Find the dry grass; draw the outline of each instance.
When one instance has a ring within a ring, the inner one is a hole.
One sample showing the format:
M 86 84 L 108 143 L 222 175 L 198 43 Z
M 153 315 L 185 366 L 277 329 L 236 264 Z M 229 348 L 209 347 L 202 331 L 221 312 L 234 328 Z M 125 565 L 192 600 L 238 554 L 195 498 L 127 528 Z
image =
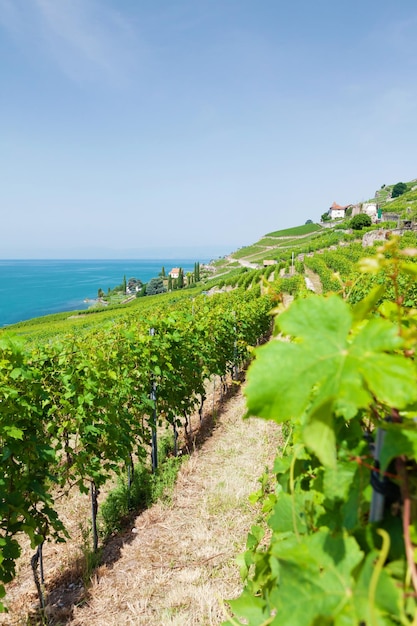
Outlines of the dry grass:
M 316 273 L 309 269 L 309 268 L 305 267 L 305 273 L 306 277 L 310 278 L 314 288 L 314 292 L 318 294 L 322 294 L 323 290 L 320 278 L 319 277 Z
M 88 499 L 75 494 L 65 503 L 64 520 L 71 532 L 72 540 L 62 546 L 49 545 L 44 549 L 47 568 L 47 586 L 50 591 L 47 613 L 51 623 L 94 626 L 147 625 L 219 625 L 225 617 L 221 599 L 235 597 L 242 587 L 234 557 L 244 549 L 247 533 L 259 513 L 248 502 L 248 495 L 259 487 L 257 479 L 271 462 L 280 441 L 279 430 L 275 425 L 261 420 L 242 420 L 244 401 L 240 390 L 225 403 L 217 421 L 204 420 L 202 431 L 198 434 L 195 418 L 193 444 L 197 451 L 183 464 L 170 504 L 159 503 L 137 517 L 131 528 L 104 548 L 103 564 L 95 572 L 87 595 L 80 580 L 83 540 L 79 520 L 88 518 Z M 9 586 L 8 595 L 11 612 L 8 616 L 0 616 L 0 624 L 15 625 L 35 623 L 27 620 L 28 610 L 36 601 L 31 573 L 26 563 L 29 553 L 26 549 L 17 581 Z M 214 398 L 210 397 L 207 405 L 215 406 Z
M 248 504 L 248 495 L 258 487 L 257 479 L 271 460 L 277 446 L 279 435 L 274 425 L 260 420 L 241 421 L 245 402 L 240 394 L 228 402 L 228 407 L 212 437 L 182 468 L 171 505 L 157 504 L 136 519 L 134 542 L 124 546 L 121 557 L 112 569 L 102 567 L 93 582 L 87 604 L 75 609 L 72 626 L 169 625 L 173 626 L 204 625 L 218 625 L 225 617 L 221 599 L 237 596 L 241 587 L 235 556 L 244 549 L 247 533 L 257 516 L 257 511 Z

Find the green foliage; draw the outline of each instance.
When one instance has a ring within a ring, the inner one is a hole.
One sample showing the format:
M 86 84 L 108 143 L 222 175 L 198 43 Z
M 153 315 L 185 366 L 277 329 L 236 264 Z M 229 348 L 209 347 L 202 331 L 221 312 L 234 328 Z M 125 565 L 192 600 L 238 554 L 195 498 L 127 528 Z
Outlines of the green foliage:
M 304 274 L 305 270 L 304 263 L 301 261 L 296 260 L 294 264 L 295 268 L 295 271 L 299 274 Z
M 349 305 L 336 295 L 326 298 L 313 295 L 305 299 L 296 301 L 288 312 L 282 313 L 277 319 L 277 329 L 284 334 L 297 337 L 297 342 L 272 342 L 258 350 L 261 356 L 253 366 L 248 377 L 248 410 L 252 414 L 284 421 L 307 416 L 306 427 L 310 433 L 310 421 L 314 420 L 317 412 L 319 420 L 323 421 L 322 408 L 350 419 L 361 409 L 368 408 L 373 403 L 374 395 L 387 406 L 404 407 L 406 401 L 417 397 L 414 367 L 410 361 L 389 354 L 404 345 L 394 325 L 384 319 L 372 319 L 359 329 L 352 339 L 349 335 L 353 321 Z M 301 378 L 303 382 L 301 389 L 297 382 Z M 333 440 L 332 457 L 335 453 Z
M 163 283 L 163 279 L 161 277 L 157 277 L 150 280 L 148 284 L 146 286 L 146 295 L 154 295 L 163 293 L 166 291 Z
M 266 237 L 284 237 L 296 235 L 303 235 L 321 230 L 321 227 L 317 224 L 306 224 L 299 226 L 290 228 L 278 231 L 271 232 L 266 234 Z
M 356 215 L 351 219 L 350 223 L 350 227 L 354 230 L 360 230 L 366 227 L 372 226 L 372 222 L 371 217 L 366 214 L 362 213 L 361 213 L 357 215 Z
M 181 457 L 168 457 L 154 474 L 150 474 L 150 488 L 147 502 L 147 506 L 150 506 L 150 504 L 157 501 L 162 498 L 169 501 L 171 496 L 175 483 L 183 458 Z
M 147 294 L 146 293 L 147 284 L 143 284 L 139 291 L 137 293 L 137 297 L 143 297 Z
M 395 213 L 399 215 L 401 219 L 410 219 L 415 221 L 417 217 L 417 192 L 416 183 L 413 182 L 409 191 L 407 191 L 403 194 L 392 200 L 388 204 L 383 207 L 383 216 L 385 212 L 389 213 Z
M 321 258 L 328 268 L 339 274 L 343 280 L 348 280 L 353 274 L 355 270 L 353 253 L 353 248 L 349 247 L 349 254 L 347 255 L 343 253 L 343 249 L 335 251 L 324 251 Z
M 178 289 L 182 289 L 184 286 L 184 276 L 183 269 L 181 268 L 179 268 L 179 272 L 177 282 L 177 287 Z
M 168 425 L 180 425 L 179 416 L 191 413 L 204 395 L 206 380 L 214 375 L 224 376 L 249 359 L 249 346 L 253 346 L 269 334 L 271 299 L 265 295 L 261 298 L 259 288 L 253 287 L 247 293 L 241 290 L 208 298 L 192 290 L 181 293 L 148 297 L 149 305 L 135 306 L 121 320 L 102 326 L 95 325 L 88 331 L 61 336 L 59 341 L 40 343 L 28 349 L 6 339 L 0 339 L 0 441 L 2 453 L 0 544 L 0 584 L 10 583 L 15 573 L 15 562 L 21 552 L 16 536 L 25 532 L 34 548 L 45 539 L 64 539 L 65 530 L 53 507 L 52 488 L 56 486 L 64 491 L 76 487 L 85 494 L 92 484 L 99 490 L 111 476 L 123 474 L 127 459 L 136 454 L 144 467 L 151 437 L 155 403 L 149 394 L 154 385 L 157 398 L 158 419 Z M 174 481 L 179 461 L 168 456 L 172 441 L 161 439 L 159 448 L 161 469 L 166 463 L 166 470 L 140 480 L 142 487 L 149 483 L 146 500 L 164 492 Z M 123 512 L 126 493 L 121 489 L 108 506 L 106 527 L 108 531 L 114 525 L 117 511 Z M 140 502 L 144 491 L 130 489 L 129 498 Z M 4 587 L 0 587 L 0 598 L 4 593 Z
M 198 262 L 197 261 L 194 265 L 194 282 L 196 283 L 200 281 L 200 263 Z
M 284 424 L 287 440 L 283 453 L 278 454 L 275 461 L 276 488 L 273 492 L 256 494 L 268 519 L 268 534 L 261 527 L 253 527 L 248 537 L 246 551 L 238 560 L 245 586 L 240 597 L 229 602 L 234 615 L 226 624 L 313 626 L 361 626 L 414 625 L 417 607 L 415 583 L 411 582 L 410 570 L 416 571 L 415 527 L 417 516 L 416 506 L 406 507 L 417 497 L 417 429 L 414 418 L 417 396 L 415 353 L 417 341 L 417 321 L 414 310 L 407 310 L 399 293 L 401 277 L 417 277 L 417 265 L 412 261 L 417 251 L 393 238 L 372 257 L 361 261 L 361 270 L 375 277 L 383 275 L 385 280 L 372 287 L 354 307 L 337 295 L 299 299 L 277 317 L 275 331 L 279 339 L 257 349 L 255 359 L 249 370 L 247 389 L 248 413 Z M 381 475 L 399 485 L 400 494 L 377 516 L 370 511 L 375 494 L 370 484 L 370 469 L 373 463 L 367 440 L 382 426 L 386 434 L 379 457 Z M 392 282 L 394 298 L 381 300 Z
M 290 277 L 279 277 L 273 281 L 270 287 L 271 293 L 276 294 L 284 294 L 296 295 L 305 290 L 305 285 L 304 278 L 299 275 L 295 275 Z
M 159 462 L 157 471 L 152 474 L 149 466 L 139 462 L 134 468 L 132 480 L 129 485 L 125 477 L 119 477 L 117 486 L 111 492 L 100 507 L 100 525 L 102 538 L 106 538 L 112 534 L 121 530 L 126 520 L 131 513 L 145 508 L 162 498 L 169 499 L 173 489 L 181 464 L 188 457 L 184 456 L 177 457 L 169 456 L 172 452 L 172 438 L 165 437 L 158 440 L 158 450 Z
M 257 253 L 264 252 L 265 248 L 264 247 L 257 244 L 249 246 L 240 249 L 233 253 L 232 257 L 235 259 L 240 259 L 245 258 Z
M 141 289 L 143 284 L 141 280 L 134 278 L 136 277 L 131 277 L 127 282 L 127 289 L 131 292 L 136 292 Z
M 316 254 L 314 257 L 306 257 L 304 261 L 306 267 L 317 273 L 320 279 L 324 293 L 334 292 L 338 292 L 343 288 L 339 277 L 330 269 L 328 267 L 325 261 L 321 256 Z
M 279 238 L 275 237 L 265 237 L 258 241 L 256 245 L 267 247 L 273 247 L 281 245 L 282 243 Z M 266 252 L 265 250 L 265 254 L 268 254 L 267 250 Z
M 130 485 L 128 485 L 126 478 L 119 477 L 117 486 L 110 493 L 100 507 L 100 532 L 103 538 L 107 538 L 112 534 L 121 530 L 126 519 L 132 511 L 137 511 L 145 508 L 149 500 L 150 486 L 150 470 L 143 465 L 137 465 L 134 469 L 133 478 Z
M 33 549 L 50 536 L 58 539 L 67 536 L 62 523 L 58 518 L 50 491 L 51 486 L 55 481 L 53 470 L 57 460 L 49 435 L 44 426 L 46 420 L 45 395 L 42 383 L 42 371 L 38 364 L 34 365 L 18 344 L 5 340 L 0 340 L 0 442 L 2 469 L 0 480 L 1 504 L 0 539 L 0 599 L 4 596 L 5 591 L 2 583 L 9 583 L 15 575 L 15 563 L 21 552 L 21 547 L 17 540 L 19 534 L 26 533 Z M 4 608 L 0 600 L 0 611 Z
M 407 186 L 404 182 L 399 182 L 393 186 L 392 193 L 392 198 L 395 198 L 403 194 L 407 191 Z

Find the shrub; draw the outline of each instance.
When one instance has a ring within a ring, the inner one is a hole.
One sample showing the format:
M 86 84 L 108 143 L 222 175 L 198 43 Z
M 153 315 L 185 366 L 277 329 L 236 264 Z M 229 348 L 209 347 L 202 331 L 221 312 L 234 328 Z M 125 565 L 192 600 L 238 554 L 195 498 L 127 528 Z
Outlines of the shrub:
M 361 230 L 366 227 L 368 227 L 372 225 L 372 221 L 369 215 L 362 213 L 359 214 L 355 216 L 354 216 L 350 222 L 350 227 L 354 230 Z
M 407 186 L 406 184 L 402 182 L 397 182 L 399 183 L 395 184 L 392 190 L 392 198 L 395 198 L 403 194 L 407 191 Z

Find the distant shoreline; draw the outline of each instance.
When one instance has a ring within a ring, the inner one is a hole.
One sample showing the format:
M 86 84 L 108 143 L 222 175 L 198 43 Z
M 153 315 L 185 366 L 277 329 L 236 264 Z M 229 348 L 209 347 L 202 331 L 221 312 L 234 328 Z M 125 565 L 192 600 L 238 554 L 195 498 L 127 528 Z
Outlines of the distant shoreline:
M 101 288 L 105 291 L 122 282 L 124 274 L 128 278 L 135 276 L 145 282 L 158 275 L 163 265 L 168 272 L 173 266 L 182 266 L 187 271 L 192 271 L 195 260 L 178 258 L 174 259 L 162 258 L 158 259 L 141 259 L 137 260 L 125 259 L 110 260 L 98 259 L 0 259 L 0 329 L 28 320 L 55 314 L 87 309 L 93 300 L 97 300 L 98 289 Z

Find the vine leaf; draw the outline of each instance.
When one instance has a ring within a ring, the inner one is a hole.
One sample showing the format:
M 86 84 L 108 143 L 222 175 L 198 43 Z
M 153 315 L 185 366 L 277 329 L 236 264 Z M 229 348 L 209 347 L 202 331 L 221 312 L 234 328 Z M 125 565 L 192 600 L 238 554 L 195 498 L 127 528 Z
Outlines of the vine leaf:
M 289 626 L 309 625 L 315 623 L 315 619 L 319 616 L 324 619 L 336 616 L 351 601 L 354 582 L 353 574 L 355 569 L 362 561 L 363 554 L 354 538 L 339 535 L 335 537 L 325 528 L 314 534 L 304 538 L 303 543 L 296 543 L 293 538 L 276 543 L 272 548 L 274 555 L 279 559 L 280 583 L 279 587 L 271 592 L 271 600 L 277 611 L 277 623 Z
M 402 356 L 394 353 L 402 346 L 402 339 L 398 336 L 396 326 L 386 320 L 375 318 L 352 329 L 353 317 L 350 306 L 337 295 L 326 298 L 311 296 L 303 300 L 296 300 L 291 307 L 277 318 L 278 330 L 293 338 L 293 342 L 273 341 L 257 350 L 257 356 L 248 373 L 247 398 L 248 414 L 283 422 L 294 418 L 300 420 L 306 413 L 306 424 L 304 428 L 304 440 L 325 465 L 333 465 L 335 453 L 335 437 L 330 433 L 334 426 L 325 411 L 341 415 L 346 419 L 352 419 L 360 409 L 369 407 L 377 400 L 381 403 L 401 409 L 417 397 L 417 388 L 415 384 L 415 370 L 413 364 Z
M 272 544 L 271 555 L 279 560 L 279 584 L 271 588 L 266 602 L 257 597 L 256 607 L 252 606 L 249 613 L 249 597 L 243 594 L 239 603 L 231 602 L 232 607 L 236 614 L 248 619 L 250 624 L 259 624 L 265 616 L 266 603 L 277 614 L 271 625 L 299 626 L 301 624 L 308 626 L 331 623 L 337 626 L 356 626 L 361 623 L 382 626 L 393 623 L 388 617 L 395 615 L 403 615 L 401 607 L 401 590 L 397 588 L 394 580 L 383 570 L 379 573 L 376 589 L 376 593 L 371 606 L 369 594 L 370 582 L 378 552 L 372 551 L 366 558 L 355 539 L 344 534 L 335 535 L 328 528 L 322 528 L 317 532 L 304 538 L 302 543 L 298 542 L 294 536 L 282 539 Z
M 417 432 L 414 430 L 404 429 L 402 423 L 400 426 L 396 424 L 386 424 L 386 431 L 384 442 L 380 455 L 380 462 L 382 471 L 386 470 L 391 460 L 396 457 L 404 455 L 410 458 L 417 458 Z
M 307 530 L 305 515 L 306 502 L 311 501 L 312 497 L 310 494 L 300 493 L 292 495 L 282 492 L 279 497 L 274 507 L 274 511 L 270 518 L 268 523 L 276 533 L 297 532 L 304 534 Z
M 407 622 L 403 613 L 402 604 L 401 590 L 396 584 L 395 580 L 383 569 L 379 572 L 378 582 L 376 588 L 375 598 L 370 599 L 369 594 L 370 586 L 375 567 L 375 562 L 378 556 L 378 551 L 372 551 L 367 556 L 354 589 L 353 601 L 350 606 L 346 607 L 345 614 L 351 616 L 352 621 L 349 622 L 341 618 L 335 623 L 341 626 L 351 623 L 353 626 L 359 623 L 373 624 L 373 617 L 375 621 L 375 626 L 385 626 L 394 622 L 387 619 L 387 616 L 401 616 L 403 624 Z
M 236 599 L 227 601 L 234 613 L 238 615 L 240 614 L 245 615 L 245 623 L 249 626 L 258 626 L 265 623 L 268 617 L 268 613 L 266 609 L 265 603 L 262 599 L 254 597 L 245 590 L 240 597 Z M 243 626 L 243 622 L 232 621 L 226 624 Z
M 304 428 L 304 441 L 309 448 L 314 452 L 319 459 L 325 466 L 336 467 L 336 440 L 333 422 L 333 416 L 331 410 L 332 400 L 329 401 L 318 407 L 310 416 L 310 420 Z

